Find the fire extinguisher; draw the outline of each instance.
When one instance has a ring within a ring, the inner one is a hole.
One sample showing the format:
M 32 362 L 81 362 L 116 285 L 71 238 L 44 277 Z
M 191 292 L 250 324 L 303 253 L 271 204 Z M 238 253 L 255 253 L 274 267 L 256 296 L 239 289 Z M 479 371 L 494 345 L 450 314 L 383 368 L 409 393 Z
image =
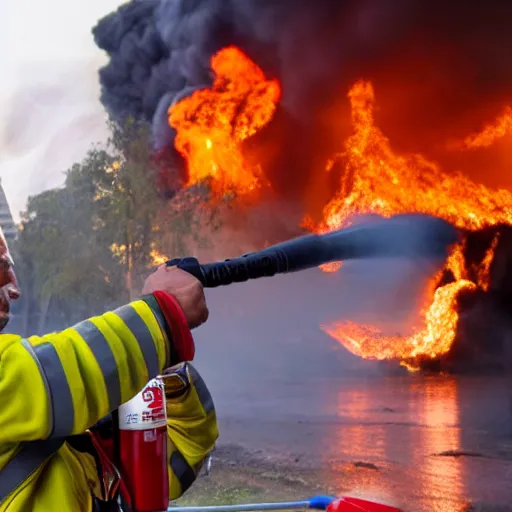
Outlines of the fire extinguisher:
M 117 457 L 121 475 L 129 492 L 131 505 L 133 512 L 159 512 L 166 511 L 169 503 L 169 492 L 167 442 L 167 417 L 164 385 L 161 378 L 157 377 L 149 382 L 142 391 L 129 401 L 121 405 L 118 410 L 118 436 Z

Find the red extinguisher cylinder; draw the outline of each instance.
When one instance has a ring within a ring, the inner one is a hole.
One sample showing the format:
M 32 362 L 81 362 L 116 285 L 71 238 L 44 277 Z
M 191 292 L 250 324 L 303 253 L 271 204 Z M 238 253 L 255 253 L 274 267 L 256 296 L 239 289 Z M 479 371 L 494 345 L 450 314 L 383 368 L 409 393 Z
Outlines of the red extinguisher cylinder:
M 166 511 L 169 503 L 169 492 L 167 442 L 166 407 L 163 381 L 159 377 L 150 381 L 142 391 L 131 400 L 119 407 L 119 446 L 120 470 L 129 492 L 134 512 L 159 512 Z

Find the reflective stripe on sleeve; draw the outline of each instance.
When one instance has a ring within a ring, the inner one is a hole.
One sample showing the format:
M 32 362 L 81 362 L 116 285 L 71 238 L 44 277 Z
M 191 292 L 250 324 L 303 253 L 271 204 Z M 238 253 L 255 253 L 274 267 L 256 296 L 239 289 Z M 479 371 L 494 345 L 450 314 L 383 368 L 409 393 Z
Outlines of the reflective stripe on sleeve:
M 45 343 L 35 346 L 31 345 L 27 340 L 22 340 L 23 345 L 31 355 L 37 364 L 45 384 L 50 405 L 51 415 L 51 428 L 49 437 L 64 437 L 72 434 L 74 423 L 74 406 L 70 387 L 65 372 L 58 354 L 54 346 L 49 343 Z
M 110 345 L 105 337 L 98 327 L 90 320 L 86 320 L 72 327 L 84 340 L 92 352 L 100 368 L 104 378 L 109 401 L 109 411 L 117 408 L 121 403 L 121 387 L 117 363 Z
M 170 466 L 173 472 L 178 479 L 180 483 L 182 493 L 186 492 L 191 486 L 194 482 L 196 478 L 196 473 L 188 463 L 182 454 L 178 451 L 174 451 L 170 458 Z
M 0 505 L 13 492 L 35 471 L 50 457 L 60 449 L 64 442 L 63 438 L 53 438 L 22 443 L 21 448 L 0 472 Z
M 158 355 L 154 340 L 152 335 L 144 321 L 134 308 L 128 304 L 117 309 L 112 312 L 121 318 L 137 340 L 143 355 L 150 379 L 154 377 L 159 373 L 159 368 Z
M 215 409 L 212 396 L 207 387 L 204 381 L 195 368 L 189 363 L 187 363 L 188 369 L 193 382 L 193 386 L 196 391 L 199 400 L 206 414 L 212 413 Z
M 164 316 L 161 311 L 156 298 L 152 295 L 145 295 L 142 299 L 150 308 L 154 316 L 158 323 L 163 335 L 167 337 L 168 341 L 171 341 L 170 330 L 168 327 Z
M 178 359 L 172 338 L 172 334 L 166 320 L 154 295 L 150 294 L 142 297 L 142 301 L 148 305 L 152 312 L 158 324 L 163 335 L 166 339 L 166 362 L 163 367 L 165 367 Z

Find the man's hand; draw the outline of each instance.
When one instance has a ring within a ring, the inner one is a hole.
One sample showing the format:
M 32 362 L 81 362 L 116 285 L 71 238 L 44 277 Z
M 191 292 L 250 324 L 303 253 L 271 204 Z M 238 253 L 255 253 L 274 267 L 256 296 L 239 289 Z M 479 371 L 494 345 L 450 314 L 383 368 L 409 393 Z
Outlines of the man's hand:
M 188 325 L 191 329 L 197 327 L 202 324 L 207 320 L 209 314 L 202 284 L 194 277 L 188 273 L 175 267 L 166 267 L 165 265 L 160 267 L 146 279 L 143 289 L 143 294 L 148 294 L 158 291 L 165 291 L 174 296 L 179 303 L 186 317 Z

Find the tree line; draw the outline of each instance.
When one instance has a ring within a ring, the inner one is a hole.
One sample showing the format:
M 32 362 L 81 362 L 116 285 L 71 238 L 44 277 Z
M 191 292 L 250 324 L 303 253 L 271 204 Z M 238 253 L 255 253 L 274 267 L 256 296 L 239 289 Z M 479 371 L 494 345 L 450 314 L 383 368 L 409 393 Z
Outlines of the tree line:
M 171 199 L 161 194 L 156 185 L 161 164 L 156 163 L 149 142 L 147 127 L 128 120 L 124 126 L 109 124 L 111 136 L 106 144 L 93 146 L 81 162 L 73 164 L 65 173 L 65 181 L 62 187 L 45 191 L 28 199 L 26 210 L 22 213 L 19 234 L 11 247 L 23 296 L 13 307 L 13 318 L 8 330 L 24 335 L 37 334 L 58 330 L 135 298 L 139 292 L 144 278 L 152 267 L 163 262 L 166 257 L 187 255 L 190 242 L 202 245 L 209 244 L 206 237 L 199 238 L 197 225 L 207 225 L 210 231 L 219 227 L 215 208 L 209 200 L 209 190 L 207 184 L 183 191 Z

